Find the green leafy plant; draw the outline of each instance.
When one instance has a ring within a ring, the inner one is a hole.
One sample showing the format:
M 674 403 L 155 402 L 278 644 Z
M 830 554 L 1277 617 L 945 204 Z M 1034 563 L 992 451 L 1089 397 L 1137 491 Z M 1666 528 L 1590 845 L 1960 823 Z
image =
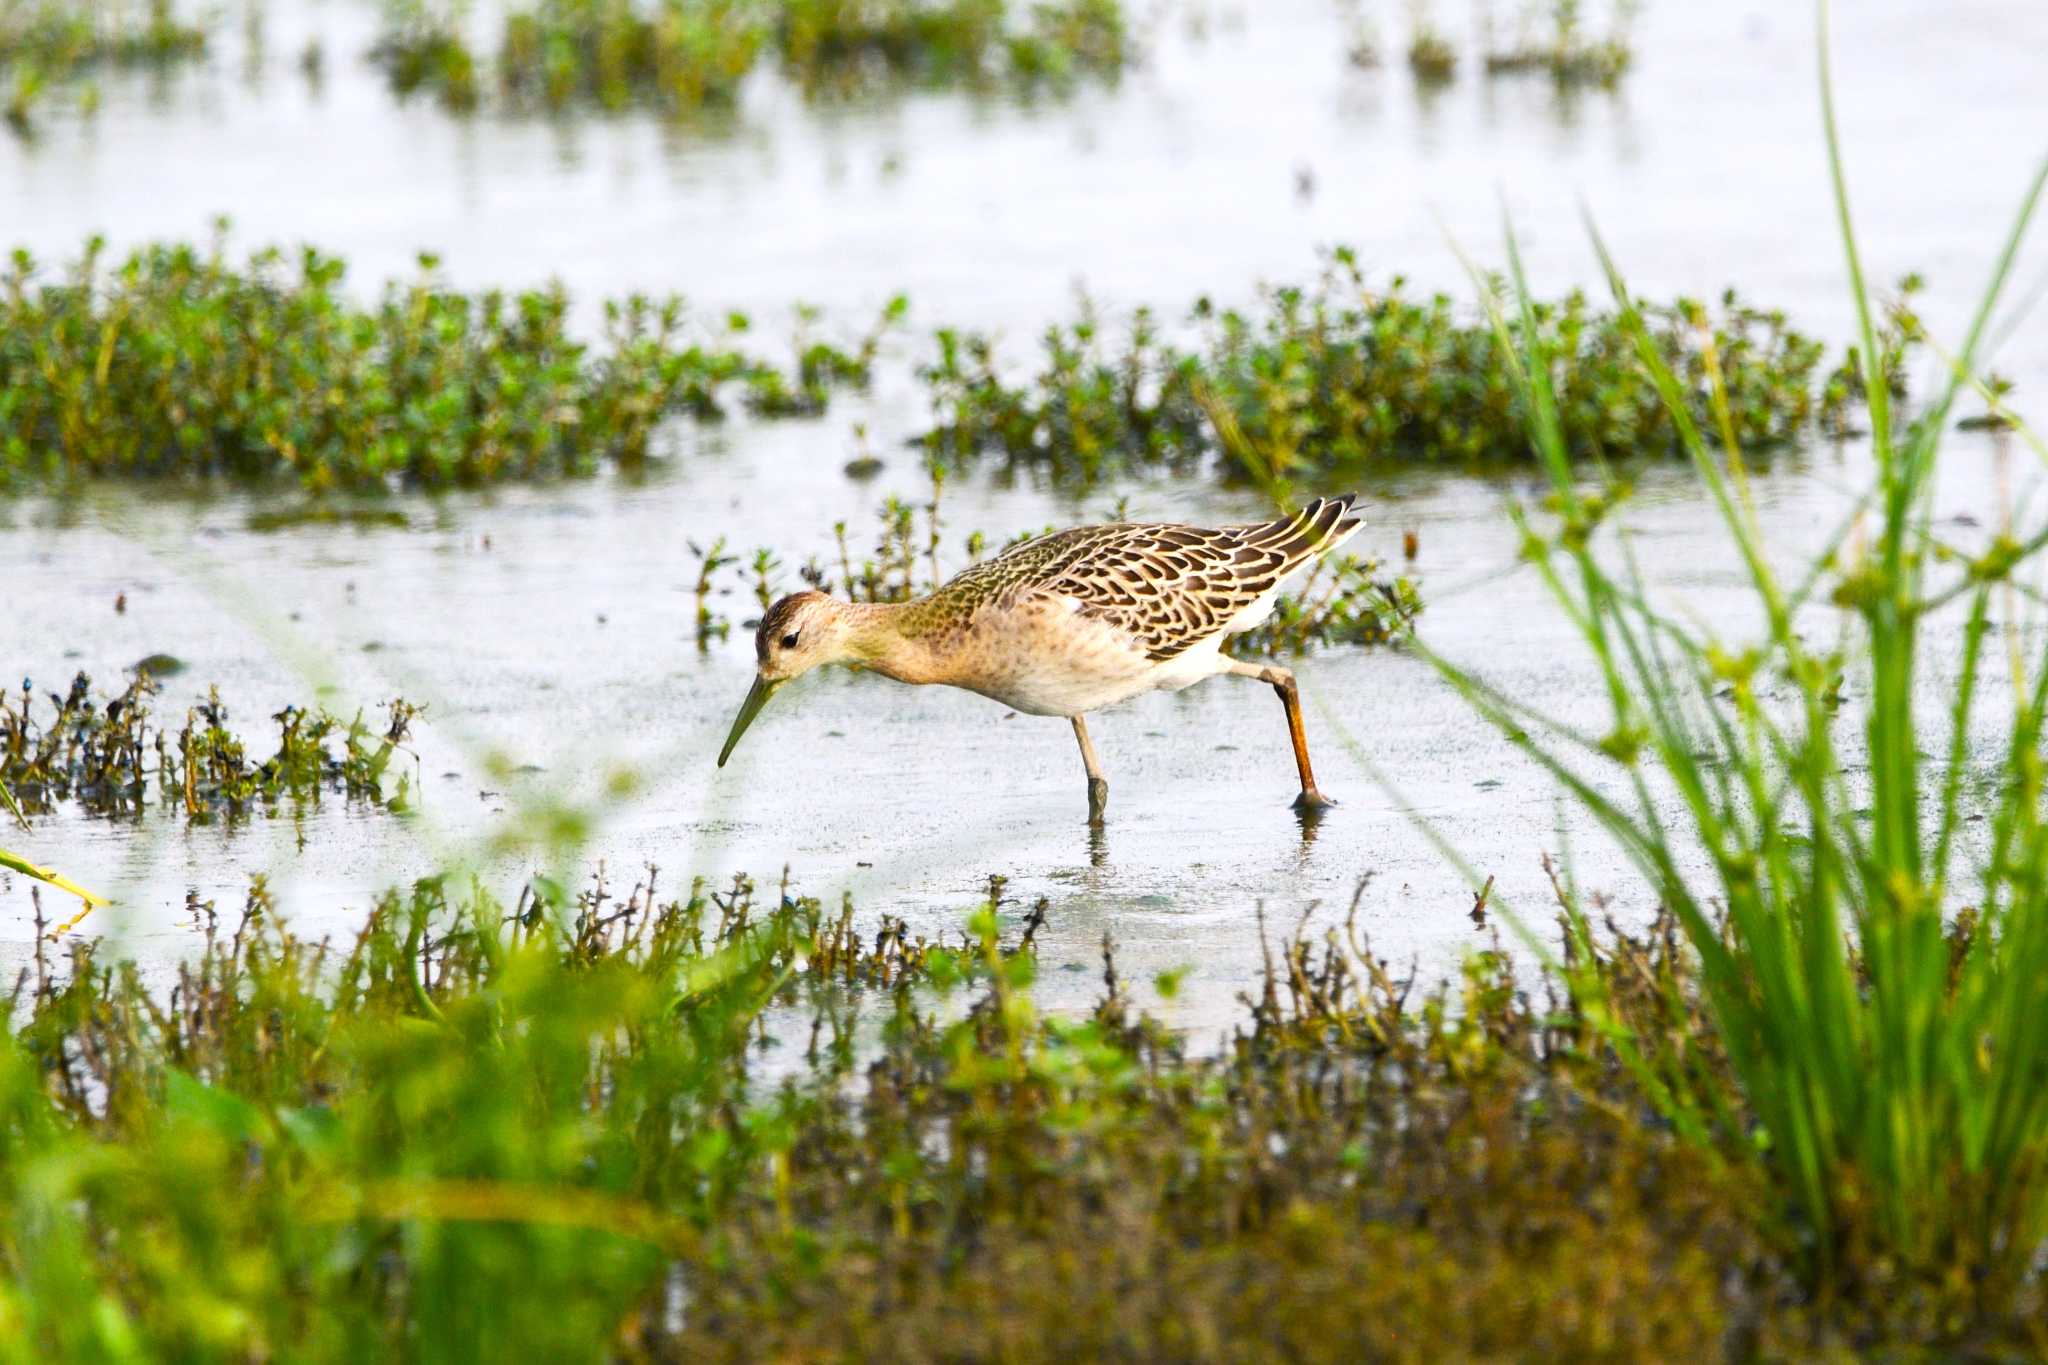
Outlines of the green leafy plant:
M 0 283 L 0 483 L 100 475 L 289 475 L 313 491 L 464 485 L 585 473 L 608 461 L 631 467 L 647 460 L 662 423 L 680 414 L 715 421 L 734 394 L 761 416 L 816 414 L 835 391 L 866 384 L 882 333 L 901 319 L 906 304 L 893 300 L 871 332 L 846 350 L 806 337 L 793 375 L 736 347 L 729 334 L 694 337 L 682 301 L 638 296 L 606 303 L 601 346 L 571 333 L 568 296 L 560 289 L 467 296 L 436 279 L 437 257 L 422 256 L 420 276 L 366 309 L 347 297 L 343 263 L 308 248 L 292 262 L 276 250 L 258 251 L 239 269 L 226 260 L 225 224 L 210 251 L 183 245 L 146 246 L 109 271 L 97 238 L 63 280 L 42 282 L 34 259 L 19 251 Z
M 1353 250 L 1334 250 L 1317 286 L 1266 288 L 1255 311 L 1220 310 L 1202 299 L 1189 317 L 1204 342 L 1186 347 L 1166 339 L 1150 312 L 1139 310 L 1119 343 L 1091 312 L 1047 331 L 1038 372 L 1019 382 L 987 337 L 941 329 L 936 357 L 923 368 L 934 424 L 919 440 L 930 454 L 952 463 L 987 455 L 1077 481 L 1154 466 L 1196 471 L 1213 464 L 1277 492 L 1293 477 L 1323 478 L 1380 458 L 1472 462 L 1527 460 L 1529 412 L 1513 376 L 1514 360 L 1482 316 L 1465 322 L 1447 295 L 1411 299 L 1398 275 L 1383 290 L 1369 284 Z M 1706 427 L 1717 381 L 1735 438 L 1754 450 L 1813 434 L 1843 434 L 1862 399 L 1862 375 L 1850 356 L 1830 371 L 1822 345 L 1792 328 L 1784 314 L 1750 307 L 1729 291 L 1716 309 L 1691 299 L 1660 306 L 1633 299 L 1604 312 L 1579 293 L 1529 308 L 1553 364 L 1559 434 L 1574 460 L 1684 453 L 1684 436 L 1632 337 L 1629 315 L 1640 321 L 1659 365 L 1678 378 L 1686 421 Z M 1888 321 L 1883 340 L 1893 365 L 1879 374 L 1889 393 L 1902 392 L 1911 315 Z M 1498 307 L 1502 282 L 1478 278 L 1479 308 Z

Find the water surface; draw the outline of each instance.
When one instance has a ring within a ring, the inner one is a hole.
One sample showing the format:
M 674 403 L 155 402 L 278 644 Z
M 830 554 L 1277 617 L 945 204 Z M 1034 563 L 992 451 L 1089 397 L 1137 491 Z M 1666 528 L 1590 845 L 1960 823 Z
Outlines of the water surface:
M 1594 281 L 1580 210 L 1589 207 L 1643 291 L 1710 293 L 1729 283 L 1835 338 L 1848 328 L 1817 129 L 1809 25 L 1768 8 L 1653 5 L 1640 30 L 1640 63 L 1618 92 L 1561 96 L 1546 80 L 1464 80 L 1425 96 L 1400 71 L 1349 68 L 1333 6 L 1302 0 L 1157 33 L 1150 62 L 1114 86 L 1027 105 L 930 91 L 821 110 L 764 75 L 731 116 L 677 127 L 648 116 L 454 119 L 421 100 L 399 105 L 349 55 L 369 40 L 360 6 L 275 4 L 265 74 L 251 84 L 236 52 L 164 83 L 113 81 L 97 119 L 54 116 L 34 143 L 0 142 L 4 237 L 58 261 L 96 230 L 120 243 L 203 234 L 216 212 L 234 216 L 238 242 L 311 241 L 346 255 L 365 289 L 432 247 L 463 286 L 565 280 L 589 312 L 603 295 L 665 289 L 771 316 L 798 298 L 852 321 L 907 289 L 916 324 L 889 361 L 881 393 L 814 422 L 676 430 L 671 464 L 647 478 L 403 500 L 408 528 L 250 530 L 272 499 L 107 488 L 68 503 L 0 503 L 0 590 L 8 671 L 59 689 L 81 667 L 111 688 L 134 659 L 165 650 L 189 662 L 159 702 L 170 717 L 214 681 L 246 727 L 324 684 L 337 710 L 401 694 L 432 707 L 416 741 L 420 816 L 407 822 L 343 807 L 231 829 L 51 819 L 32 843 L 122 902 L 91 922 L 161 961 L 189 943 L 188 894 L 233 902 L 251 870 L 267 869 L 302 924 L 344 930 L 374 887 L 415 876 L 504 827 L 536 793 L 594 802 L 620 767 L 642 783 L 591 846 L 618 881 L 653 862 L 668 885 L 737 869 L 946 928 L 999 872 L 1020 900 L 1050 896 L 1049 959 L 1061 998 L 1088 998 L 1101 934 L 1116 937 L 1128 976 L 1193 965 L 1176 1017 L 1202 1026 L 1228 1017 L 1259 956 L 1255 913 L 1334 915 L 1369 873 L 1360 919 L 1382 952 L 1438 971 L 1475 938 L 1468 895 L 1374 773 L 1387 779 L 1518 906 L 1542 911 L 1541 853 L 1570 844 L 1582 876 L 1631 917 L 1650 910 L 1632 873 L 1584 829 L 1562 834 L 1548 787 L 1466 712 L 1419 659 L 1394 651 L 1329 650 L 1300 664 L 1319 776 L 1343 805 L 1309 828 L 1288 809 L 1294 781 L 1278 705 L 1266 688 L 1231 678 L 1117 707 L 1091 725 L 1113 785 L 1109 827 L 1088 831 L 1080 765 L 1065 723 L 1012 715 L 976 696 L 835 673 L 780 696 L 723 774 L 711 762 L 752 666 L 745 633 L 700 653 L 692 638 L 693 540 L 829 558 L 835 520 L 865 536 L 882 495 L 925 493 L 905 438 L 922 418 L 904 367 L 923 352 L 916 328 L 955 322 L 999 330 L 1019 358 L 1083 288 L 1109 306 L 1248 298 L 1257 281 L 1309 275 L 1319 246 L 1346 240 L 1377 270 L 1464 292 L 1446 232 L 1491 257 L 1504 204 L 1545 292 Z M 1970 5 L 1935 16 L 1900 2 L 1841 16 L 1837 63 L 1862 225 L 1878 277 L 1925 270 L 1937 328 L 1961 318 L 2048 126 L 2048 16 L 2025 3 Z M 1398 561 L 1403 532 L 1419 535 L 1428 639 L 1539 705 L 1599 724 L 1598 695 L 1533 575 L 1519 571 L 1500 505 L 1531 481 L 1392 471 L 1368 476 L 1364 551 Z M 1142 517 L 1241 520 L 1264 511 L 1253 495 L 1195 482 L 1061 491 L 983 476 L 950 484 L 943 505 L 952 565 L 965 536 L 1098 517 L 1121 496 Z M 1698 619 L 1736 631 L 1747 621 L 1739 575 L 1686 471 L 1645 469 L 1633 518 L 1652 578 Z M 1792 563 L 1829 531 L 1869 472 L 1856 448 L 1822 447 L 1778 458 L 1757 487 L 1773 555 Z M 2029 468 L 1988 436 L 1954 443 L 1940 500 L 1963 540 L 1997 523 L 2005 461 L 2024 492 Z M 2028 394 L 2048 379 L 2045 329 L 2022 318 L 1998 360 Z M 17 955 L 29 937 L 25 892 L 0 882 L 0 933 Z M 858 420 L 887 465 L 873 484 L 844 478 Z M 329 74 L 309 86 L 287 59 L 314 30 L 325 35 Z M 507 885 L 532 867 L 516 852 L 484 859 Z M 528 770 L 492 777 L 486 753 Z

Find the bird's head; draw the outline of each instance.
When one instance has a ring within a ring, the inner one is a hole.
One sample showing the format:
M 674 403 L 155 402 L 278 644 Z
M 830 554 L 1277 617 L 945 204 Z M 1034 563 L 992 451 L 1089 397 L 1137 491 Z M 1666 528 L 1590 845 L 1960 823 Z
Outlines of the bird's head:
M 841 662 L 851 657 L 852 621 L 847 604 L 819 591 L 803 591 L 784 597 L 772 605 L 762 618 L 756 634 L 757 671 L 755 681 L 741 708 L 718 759 L 719 767 L 725 764 L 745 731 L 778 688 L 788 681 L 820 665 Z

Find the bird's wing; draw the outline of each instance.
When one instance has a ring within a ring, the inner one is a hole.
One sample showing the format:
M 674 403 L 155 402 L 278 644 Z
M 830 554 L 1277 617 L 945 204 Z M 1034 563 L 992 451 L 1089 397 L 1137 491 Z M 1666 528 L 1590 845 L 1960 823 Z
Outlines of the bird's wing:
M 1013 602 L 1029 594 L 1071 598 L 1082 612 L 1127 631 L 1153 661 L 1167 661 L 1223 629 L 1235 617 L 1311 557 L 1350 535 L 1361 523 L 1347 516 L 1355 495 L 1315 500 L 1294 515 L 1267 523 L 1208 528 L 1171 524 L 1118 523 L 1075 528 L 1020 545 L 984 566 L 1003 598 Z

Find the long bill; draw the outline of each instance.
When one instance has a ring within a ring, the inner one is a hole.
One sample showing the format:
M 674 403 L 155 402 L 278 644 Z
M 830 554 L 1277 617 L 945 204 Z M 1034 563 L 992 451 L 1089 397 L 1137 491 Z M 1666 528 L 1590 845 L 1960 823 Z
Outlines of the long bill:
M 770 697 L 782 684 L 782 680 L 771 680 L 757 676 L 741 707 L 718 759 L 718 767 L 723 767 L 746 730 L 763 708 Z

